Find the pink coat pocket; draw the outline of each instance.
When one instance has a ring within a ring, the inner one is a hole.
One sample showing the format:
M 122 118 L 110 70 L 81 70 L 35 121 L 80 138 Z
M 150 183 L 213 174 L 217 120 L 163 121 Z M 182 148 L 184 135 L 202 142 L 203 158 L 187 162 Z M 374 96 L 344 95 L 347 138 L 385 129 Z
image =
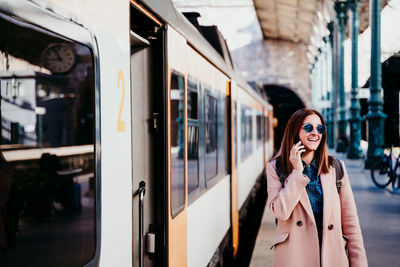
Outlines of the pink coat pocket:
M 347 245 L 349 238 L 345 235 L 343 233 L 342 237 L 343 237 L 345 252 L 346 250 L 346 254 L 349 258 L 348 246 Z
M 289 232 L 285 232 L 287 233 L 283 233 L 276 235 L 273 243 L 270 249 L 274 249 L 273 248 L 281 243 L 282 243 L 287 240 L 289 236 Z

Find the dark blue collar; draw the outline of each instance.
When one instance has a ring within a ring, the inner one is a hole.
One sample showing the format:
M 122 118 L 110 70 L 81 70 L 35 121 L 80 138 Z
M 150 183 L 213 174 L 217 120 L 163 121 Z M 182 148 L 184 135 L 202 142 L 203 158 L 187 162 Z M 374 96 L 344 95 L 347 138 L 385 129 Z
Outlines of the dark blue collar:
M 317 165 L 315 157 L 309 166 L 311 167 L 311 166 L 316 169 L 317 169 Z M 303 167 L 306 167 L 307 166 L 306 162 L 302 160 Z

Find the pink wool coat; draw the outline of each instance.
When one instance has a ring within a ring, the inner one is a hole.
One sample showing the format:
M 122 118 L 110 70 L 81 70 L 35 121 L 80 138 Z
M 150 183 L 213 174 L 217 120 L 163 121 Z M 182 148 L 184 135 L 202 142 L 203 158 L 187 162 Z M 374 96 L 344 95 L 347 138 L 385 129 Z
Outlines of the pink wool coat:
M 295 170 L 287 177 L 284 189 L 275 170 L 275 161 L 267 164 L 268 202 L 269 209 L 278 221 L 272 248 L 274 249 L 274 259 L 273 266 L 280 267 L 357 267 L 364 267 L 368 265 L 354 199 L 347 173 L 343 161 L 344 173 L 340 195 L 337 191 L 335 168 L 331 167 L 329 173 L 320 175 L 323 192 L 323 220 L 322 247 L 320 252 L 317 229 L 311 205 L 305 187 L 309 181 L 308 177 Z M 347 245 L 348 255 L 345 248 Z

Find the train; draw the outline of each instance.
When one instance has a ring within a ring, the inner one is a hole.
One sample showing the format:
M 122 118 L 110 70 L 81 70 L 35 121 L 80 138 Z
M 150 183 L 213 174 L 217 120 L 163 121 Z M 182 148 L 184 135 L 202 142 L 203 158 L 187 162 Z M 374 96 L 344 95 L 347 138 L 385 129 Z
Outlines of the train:
M 175 9 L 172 2 L 153 0 L 108 1 L 104 0 L 0 0 L 0 77 L 1 81 L 0 208 L 0 266 L 228 266 L 234 261 L 243 239 L 239 234 L 242 223 L 260 180 L 265 179 L 265 165 L 273 154 L 274 115 L 272 107 L 265 96 L 241 79 L 235 70 L 226 43 L 216 27 L 202 29 Z M 206 36 L 212 36 L 216 47 Z

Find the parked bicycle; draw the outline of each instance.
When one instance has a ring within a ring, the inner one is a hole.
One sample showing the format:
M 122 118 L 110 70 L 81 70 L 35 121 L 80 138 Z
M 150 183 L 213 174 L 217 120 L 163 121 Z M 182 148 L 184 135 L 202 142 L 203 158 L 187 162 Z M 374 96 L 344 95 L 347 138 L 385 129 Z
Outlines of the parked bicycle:
M 384 149 L 383 153 L 373 166 L 372 165 L 371 172 L 371 177 L 373 182 L 376 186 L 380 188 L 384 188 L 391 183 L 394 191 L 396 188 L 400 187 L 400 175 L 396 172 L 400 166 L 400 154 L 399 152 L 396 158 L 393 153 L 393 147 Z

